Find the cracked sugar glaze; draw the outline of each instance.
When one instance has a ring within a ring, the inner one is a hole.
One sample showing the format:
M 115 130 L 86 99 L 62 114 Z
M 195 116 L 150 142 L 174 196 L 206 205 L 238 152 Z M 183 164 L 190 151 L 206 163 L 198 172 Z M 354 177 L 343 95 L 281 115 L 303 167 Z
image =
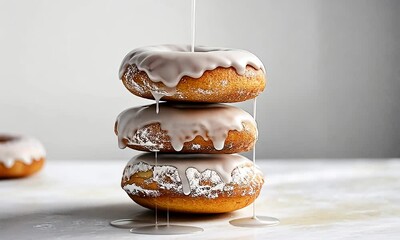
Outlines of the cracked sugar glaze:
M 122 112 L 117 118 L 115 127 L 118 138 L 119 147 L 124 148 L 128 145 L 139 145 L 148 147 L 155 150 L 163 146 L 157 146 L 155 142 L 146 137 L 147 133 L 137 134 L 138 130 L 150 124 L 159 123 L 162 130 L 165 130 L 170 138 L 171 144 L 175 151 L 181 151 L 185 142 L 190 142 L 197 136 L 201 136 L 206 140 L 210 139 L 215 149 L 219 150 L 223 149 L 228 132 L 232 130 L 241 131 L 244 129 L 243 124 L 245 122 L 256 126 L 256 123 L 251 115 L 243 110 L 233 106 L 221 104 L 193 104 L 161 103 L 159 106 L 159 113 L 156 113 L 156 104 L 128 109 Z
M 135 173 L 142 172 L 152 171 L 152 177 L 148 181 L 156 181 L 160 189 L 173 190 L 179 193 L 183 193 L 194 197 L 201 196 L 211 198 L 218 197 L 218 193 L 232 191 L 235 185 L 242 186 L 246 186 L 247 190 L 243 191 L 242 195 L 254 194 L 257 186 L 262 183 L 262 179 L 255 181 L 255 176 L 262 176 L 261 171 L 253 165 L 252 161 L 238 154 L 158 154 L 157 160 L 154 153 L 147 153 L 135 157 L 130 160 L 124 170 L 123 175 L 123 181 L 128 181 Z M 133 183 L 123 186 L 124 190 L 131 194 L 145 195 L 154 197 L 160 195 L 159 190 L 148 190 Z
M 162 45 L 142 47 L 133 50 L 124 58 L 119 71 L 120 80 L 129 66 L 136 66 L 141 71 L 145 71 L 146 73 L 153 82 L 161 82 L 169 88 L 175 88 L 178 84 L 182 77 L 187 76 L 194 78 L 200 78 L 205 71 L 215 69 L 218 67 L 228 68 L 233 67 L 239 75 L 244 75 L 247 65 L 251 66 L 257 70 L 261 69 L 265 74 L 265 69 L 260 59 L 253 54 L 245 50 L 200 46 L 195 46 L 192 53 L 190 45 L 176 45 L 171 44 L 167 45 Z
M 38 160 L 45 157 L 46 153 L 44 148 L 42 144 L 36 139 L 31 137 L 26 136 L 8 135 L 0 135 L 0 162 L 7 168 L 11 168 L 17 160 L 22 162 L 26 164 L 31 164 L 34 160 Z

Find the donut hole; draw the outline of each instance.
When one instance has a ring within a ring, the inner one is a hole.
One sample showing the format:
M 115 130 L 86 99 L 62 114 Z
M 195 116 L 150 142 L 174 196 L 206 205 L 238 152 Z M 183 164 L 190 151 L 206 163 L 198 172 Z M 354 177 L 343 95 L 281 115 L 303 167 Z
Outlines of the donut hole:
M 0 135 L 0 144 L 5 143 L 12 141 L 16 139 L 16 137 L 5 135 Z

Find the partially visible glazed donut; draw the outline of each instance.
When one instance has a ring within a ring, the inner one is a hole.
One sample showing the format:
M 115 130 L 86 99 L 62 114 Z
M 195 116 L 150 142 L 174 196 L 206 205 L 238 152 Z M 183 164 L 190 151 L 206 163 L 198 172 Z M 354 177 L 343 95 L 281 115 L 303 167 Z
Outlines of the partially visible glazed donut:
M 46 153 L 44 148 L 42 144 L 36 139 L 28 136 L 7 135 L 3 134 L 5 135 L 0 135 L 0 179 L 13 178 L 19 178 L 28 176 L 33 174 L 39 171 L 43 167 L 45 160 Z
M 257 129 L 255 121 L 251 115 L 239 108 L 222 104 L 189 104 L 161 103 L 159 106 L 159 114 L 156 113 L 156 104 L 152 105 L 127 109 L 118 116 L 115 126 L 115 132 L 118 138 L 120 148 L 129 147 L 136 150 L 145 151 L 175 152 L 190 153 L 238 153 L 248 151 L 252 149 L 257 139 Z
M 195 47 L 195 52 L 190 52 L 190 47 L 181 45 L 161 45 L 139 48 L 134 50 L 126 56 L 121 66 L 120 72 L 120 76 L 126 88 L 132 93 L 143 98 L 154 99 L 160 99 L 169 101 L 219 103 L 240 102 L 257 97 L 264 90 L 266 83 L 265 71 L 261 62 L 257 57 L 249 52 L 241 50 L 221 48 L 199 47 Z
M 264 181 L 262 172 L 254 166 L 252 161 L 240 155 L 214 154 L 210 155 L 198 154 L 158 154 L 157 163 L 155 160 L 154 153 L 146 153 L 133 158 L 127 165 L 124 170 L 121 185 L 131 199 L 140 205 L 150 209 L 154 209 L 156 204 L 158 209 L 163 210 L 168 210 L 174 212 L 197 213 L 221 213 L 234 211 L 242 208 L 250 204 L 258 197 Z

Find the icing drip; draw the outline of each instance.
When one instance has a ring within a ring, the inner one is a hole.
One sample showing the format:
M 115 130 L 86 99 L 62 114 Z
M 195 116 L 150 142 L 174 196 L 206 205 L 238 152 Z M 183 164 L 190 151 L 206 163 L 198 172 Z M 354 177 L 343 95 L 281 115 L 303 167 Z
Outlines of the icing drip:
M 159 93 L 155 91 L 151 91 L 152 94 L 156 102 L 156 112 L 158 115 L 159 111 L 159 102 L 162 97 L 166 95 L 165 94 Z
M 155 109 L 157 105 L 151 105 L 128 109 L 122 112 L 118 117 L 116 123 L 116 130 L 118 137 L 119 147 L 124 148 L 130 144 L 144 144 L 157 150 L 157 139 L 153 142 L 146 138 L 146 130 L 145 126 L 154 123 L 159 123 L 162 130 L 165 130 L 170 138 L 172 147 L 177 151 L 182 150 L 184 143 L 191 141 L 197 136 L 201 136 L 206 140 L 211 140 L 216 150 L 223 149 L 227 135 L 230 130 L 242 131 L 244 121 L 254 125 L 257 125 L 251 115 L 239 108 L 227 105 L 219 104 L 204 104 L 200 105 L 192 104 L 181 104 L 159 103 L 160 111 L 157 115 Z M 138 139 L 138 135 L 143 136 Z M 126 144 L 124 140 L 128 140 Z
M 257 98 L 254 98 L 253 103 L 253 117 L 256 122 L 257 110 Z M 254 166 L 256 163 L 256 144 L 254 144 L 252 152 L 252 159 Z M 255 219 L 256 217 L 256 206 L 254 202 L 253 201 L 252 207 L 253 213 L 252 218 Z
M 14 165 L 15 161 L 21 161 L 26 164 L 31 164 L 33 160 L 38 160 L 46 156 L 45 150 L 42 144 L 37 140 L 31 137 L 23 136 L 0 136 L 0 161 L 5 167 L 10 168 Z
M 142 47 L 133 50 L 124 58 L 119 71 L 119 77 L 122 78 L 128 67 L 134 65 L 141 71 L 145 71 L 149 77 L 154 82 L 161 82 L 168 87 L 173 88 L 178 84 L 182 77 L 187 76 L 194 78 L 198 78 L 202 76 L 205 71 L 215 69 L 218 67 L 228 68 L 233 67 L 239 75 L 245 75 L 246 66 L 249 65 L 256 69 L 260 69 L 265 72 L 262 62 L 253 54 L 245 50 L 199 46 L 194 46 L 194 52 L 191 52 L 191 45 L 171 45 L 163 45 Z
M 196 16 L 196 0 L 192 0 L 191 13 L 191 30 L 192 30 L 191 52 L 194 52 L 195 42 L 195 36 Z
M 154 153 L 147 153 L 135 157 L 130 160 L 124 170 L 123 175 L 123 180 L 128 181 L 135 173 L 142 172 L 153 171 L 153 175 L 149 180 L 157 183 L 161 189 L 173 190 L 179 193 L 183 193 L 194 197 L 198 196 L 202 196 L 210 198 L 216 198 L 220 192 L 232 192 L 234 185 L 245 186 L 250 185 L 247 191 L 243 190 L 242 195 L 254 194 L 255 188 L 252 183 L 254 176 L 261 173 L 258 168 L 254 168 L 252 163 L 249 159 L 237 154 L 163 154 L 158 154 L 158 159 L 163 165 L 156 165 Z M 129 184 L 123 187 L 128 193 L 135 194 L 144 194 L 148 196 L 159 196 L 159 191 L 153 190 L 147 190 L 134 184 Z
M 161 90 L 162 89 L 158 89 L 152 90 L 150 91 L 156 103 L 156 112 L 158 115 L 159 111 L 159 103 L 162 97 L 167 96 L 172 96 L 178 92 L 174 89 L 170 88 L 168 88 Z

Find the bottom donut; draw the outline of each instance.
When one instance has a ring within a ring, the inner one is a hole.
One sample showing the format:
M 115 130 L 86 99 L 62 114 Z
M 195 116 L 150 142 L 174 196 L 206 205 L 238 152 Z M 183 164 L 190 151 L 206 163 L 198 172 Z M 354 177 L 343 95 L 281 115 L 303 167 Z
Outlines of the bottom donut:
M 155 153 L 147 153 L 135 157 L 130 160 L 124 170 L 121 185 L 133 201 L 146 208 L 154 209 L 156 205 L 158 210 L 168 210 L 173 212 L 196 213 L 221 213 L 234 211 L 247 206 L 253 202 L 258 196 L 264 182 L 263 174 L 258 167 L 254 166 L 252 161 L 240 155 L 234 154 L 230 155 L 224 154 L 158 154 L 157 159 Z

